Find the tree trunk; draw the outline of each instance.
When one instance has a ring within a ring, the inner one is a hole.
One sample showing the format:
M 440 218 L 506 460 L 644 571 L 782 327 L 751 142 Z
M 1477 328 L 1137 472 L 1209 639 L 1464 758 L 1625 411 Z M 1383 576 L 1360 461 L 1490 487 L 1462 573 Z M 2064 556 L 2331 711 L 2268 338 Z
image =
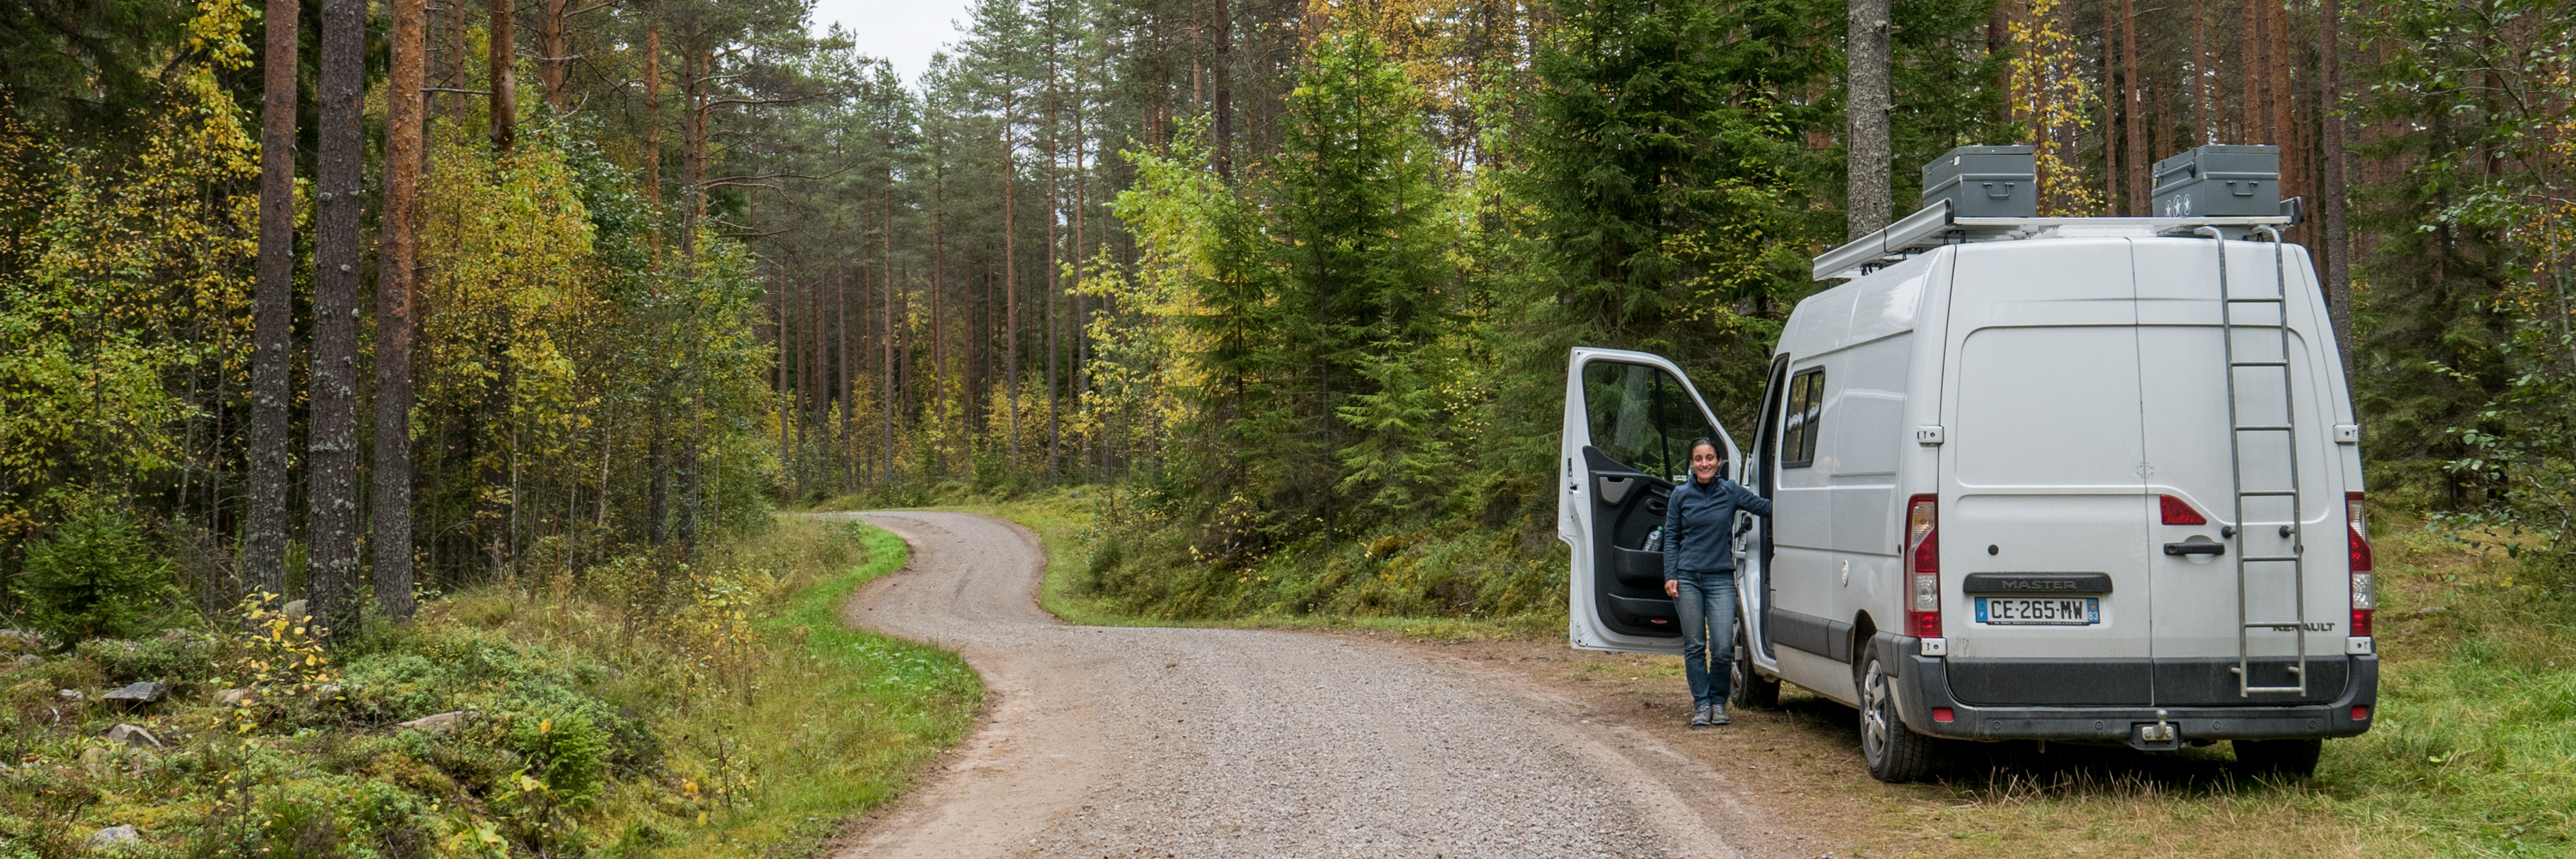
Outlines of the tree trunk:
M 569 60 L 565 30 L 567 25 L 566 0 L 546 0 L 546 12 L 543 22 L 543 44 L 545 53 L 540 66 L 548 104 L 555 113 L 561 114 L 571 110 L 565 86 Z
M 1985 28 L 1985 55 L 1990 60 L 2008 53 L 2011 45 L 2009 9 L 2017 0 L 1996 0 L 1990 7 Z M 1993 124 L 2000 126 L 2011 122 L 2014 100 L 2011 90 L 2011 73 L 2009 63 L 1997 63 L 1996 78 L 1990 83 L 1995 91 L 2006 94 L 1997 104 L 1997 113 L 1991 120 Z
M 1020 462 L 1019 407 L 1020 390 L 1019 379 L 1020 364 L 1016 282 L 1016 147 L 1012 98 L 1006 95 L 1003 105 L 1002 175 L 1004 208 L 1002 230 L 1004 243 L 1005 321 L 1008 422 L 1008 469 L 1015 474 Z
M 648 22 L 644 45 L 644 87 L 646 116 L 643 181 L 646 198 L 655 222 L 647 232 L 650 251 L 654 263 L 658 269 L 661 253 L 662 176 L 660 110 L 661 68 L 660 21 L 656 18 Z
M 2102 37 L 2101 94 L 2102 116 L 2101 129 L 2104 193 L 2102 216 L 2119 215 L 2123 210 L 2119 201 L 2122 176 L 2116 158 L 2118 148 L 2118 115 L 2123 96 L 2117 81 L 2115 26 L 2114 15 L 2119 7 L 2114 3 L 2104 0 L 2102 4 Z
M 1060 291 L 1061 236 L 1058 227 L 1062 211 L 1059 175 L 1062 154 L 1059 121 L 1061 111 L 1059 83 L 1061 74 L 1054 51 L 1055 35 L 1051 25 L 1049 29 L 1050 47 L 1048 71 L 1047 131 L 1046 284 L 1046 374 L 1048 425 L 1047 484 L 1054 485 L 1060 472 L 1061 420 L 1058 392 L 1058 330 L 1061 320 L 1057 310 Z M 1219 91 L 1222 102 L 1224 89 L 1221 76 Z
M 321 46 L 318 187 L 310 393 L 308 553 L 308 590 L 311 612 L 328 630 L 353 629 L 357 616 L 351 595 L 358 575 L 355 423 L 356 325 L 364 134 L 362 127 L 366 0 L 323 0 Z
M 711 58 L 702 58 L 696 45 L 684 45 L 682 78 L 685 99 L 683 121 L 683 178 L 682 185 L 683 229 L 680 241 L 686 276 L 696 276 L 696 232 L 704 211 L 704 195 L 701 186 L 704 176 L 707 116 L 702 84 L 710 71 Z
M 946 388 L 947 370 L 943 299 L 947 290 L 944 222 L 945 218 L 945 170 L 935 180 L 937 186 L 933 219 L 933 250 L 934 256 L 930 287 L 930 314 L 933 360 L 933 389 L 925 402 L 931 411 L 933 427 L 945 429 L 948 393 Z M 938 449 L 935 444 L 932 449 L 934 456 L 930 476 L 943 473 L 936 459 Z
M 840 421 L 838 427 L 845 459 L 842 490 L 845 494 L 856 492 L 857 445 L 855 433 L 855 383 L 851 374 L 851 351 L 848 298 L 848 272 L 836 267 L 834 303 L 835 362 L 837 369 L 833 383 L 834 396 L 840 403 Z
M 2268 73 L 2264 74 L 2264 99 L 2273 143 L 2281 148 L 2280 196 L 2285 199 L 2295 196 L 2306 184 L 2299 178 L 2304 159 L 2299 149 L 2293 121 L 2293 72 L 2290 54 L 2293 47 L 2287 43 L 2287 13 L 2275 0 L 2264 0 L 2268 38 L 2264 39 Z
M 883 283 L 886 294 L 884 306 L 884 330 L 880 346 L 883 351 L 882 370 L 884 374 L 881 410 L 883 418 L 883 452 L 885 480 L 889 483 L 894 479 L 894 405 L 897 399 L 896 382 L 895 326 L 896 310 L 899 304 L 892 248 L 892 234 L 894 230 L 894 199 L 895 189 L 890 153 L 885 175 L 881 261 L 884 273 Z
M 2190 11 L 2192 64 L 2190 95 L 2195 122 L 2192 146 L 2215 142 L 2215 117 L 2210 97 L 2211 58 L 2206 39 L 2205 0 L 2192 0 Z
M 2125 161 L 2128 183 L 2128 214 L 2133 217 L 2149 216 L 2149 160 L 2152 156 L 2146 142 L 2147 118 L 2151 113 L 2140 77 L 2134 0 L 2120 0 L 2119 7 L 2122 18 L 2120 34 L 2124 64 L 2124 87 L 2126 146 Z
M 1221 179 L 1231 182 L 1232 130 L 1230 104 L 1230 64 L 1231 18 L 1227 0 L 1213 0 L 1214 35 L 1213 56 L 1213 146 L 1215 167 Z
M 490 91 L 490 142 L 496 151 L 508 152 L 514 145 L 516 116 L 515 79 L 514 0 L 490 0 L 488 30 L 489 85 Z
M 424 161 L 426 0 L 393 0 L 380 238 L 376 333 L 372 490 L 372 575 L 379 608 L 396 621 L 409 621 L 415 605 L 412 554 L 410 421 L 412 408 L 412 312 L 416 278 L 416 229 L 418 184 Z
M 1848 6 L 1846 111 L 1848 124 L 1847 157 L 1847 238 L 1857 238 L 1885 227 L 1892 216 L 1891 190 L 1890 85 L 1889 0 L 1851 0 Z
M 2238 140 L 2248 144 L 2266 144 L 2274 141 L 2265 126 L 2269 114 L 2263 103 L 2262 79 L 2266 66 L 2263 61 L 2263 3 L 2258 0 L 2241 0 L 2241 42 L 2239 59 L 2234 69 L 2240 83 L 2239 126 Z
M 254 315 L 253 412 L 248 441 L 247 519 L 241 569 L 249 593 L 284 596 L 283 568 L 290 527 L 291 357 L 294 291 L 294 186 L 299 60 L 299 0 L 271 0 L 266 10 L 260 189 L 260 221 Z
M 2353 377 L 2354 369 L 2351 318 L 2350 264 L 2351 246 L 2347 222 L 2345 188 L 2348 174 L 2345 149 L 2346 125 L 2341 113 L 2340 0 L 2322 0 L 2320 15 L 2320 116 L 2323 175 L 2318 191 L 2324 230 L 2325 286 L 2335 338 L 2347 380 Z
M 790 501 L 802 492 L 797 485 L 796 447 L 791 440 L 791 428 L 794 422 L 793 391 L 788 380 L 791 361 L 788 326 L 789 317 L 787 297 L 783 281 L 780 289 L 770 291 L 767 301 L 773 321 L 773 360 L 772 381 L 778 428 L 778 442 L 785 487 Z

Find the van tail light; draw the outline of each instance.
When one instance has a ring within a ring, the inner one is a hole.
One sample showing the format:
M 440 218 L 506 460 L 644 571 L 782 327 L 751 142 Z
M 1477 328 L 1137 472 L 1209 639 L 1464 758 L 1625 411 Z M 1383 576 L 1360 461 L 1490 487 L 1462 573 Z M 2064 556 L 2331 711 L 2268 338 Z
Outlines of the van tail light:
M 1910 599 L 1905 616 L 1906 635 L 1921 638 L 1941 637 L 1942 633 L 1937 535 L 1937 495 L 1915 495 L 1909 500 L 1906 556 L 1909 560 Z
M 2373 553 L 2367 538 L 2365 514 L 2364 493 L 2351 492 L 2346 494 L 2347 527 L 2351 602 L 2351 622 L 2347 635 L 2361 637 L 2373 636 L 2373 619 L 2376 606 Z
M 2194 526 L 2207 524 L 2205 517 L 2193 508 L 2189 503 L 2170 495 L 2160 495 L 2161 514 L 2162 524 Z

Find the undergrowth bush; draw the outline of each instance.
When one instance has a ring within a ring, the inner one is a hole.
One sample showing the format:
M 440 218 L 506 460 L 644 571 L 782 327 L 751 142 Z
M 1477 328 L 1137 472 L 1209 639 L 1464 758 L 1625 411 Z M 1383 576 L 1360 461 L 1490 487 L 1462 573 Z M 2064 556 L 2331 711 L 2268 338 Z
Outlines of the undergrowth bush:
M 1210 556 L 1201 523 L 1179 521 L 1148 497 L 1141 498 L 1103 489 L 1086 506 L 1091 525 L 1079 535 L 1086 552 L 1078 583 L 1081 595 L 1103 600 L 1122 613 L 1160 620 L 1232 620 L 1264 617 L 1526 619 L 1562 614 L 1566 561 L 1561 543 L 1531 538 L 1541 523 L 1515 518 L 1490 526 L 1464 513 L 1438 516 L 1410 525 L 1390 523 L 1362 537 L 1334 539 L 1314 536 L 1261 551 Z
M 84 502 L 67 518 L 48 527 L 43 537 L 26 546 L 22 571 L 11 584 L 12 595 L 28 626 L 66 644 L 99 637 L 127 637 L 152 627 L 186 602 L 176 586 L 174 565 L 157 550 L 141 525 L 114 507 L 99 502 Z
M 588 570 L 557 571 L 424 603 L 414 624 L 345 632 L 330 649 L 294 621 L 251 599 L 208 632 L 179 631 L 140 639 L 96 639 L 36 664 L 0 664 L 0 846 L 0 859 L 81 857 L 92 834 L 114 824 L 134 825 L 144 838 L 128 852 L 141 856 L 443 857 L 759 856 L 813 842 L 866 802 L 885 799 L 931 751 L 963 734 L 976 705 L 974 678 L 951 654 L 840 629 L 828 608 L 865 579 L 900 566 L 901 541 L 853 523 L 789 525 L 688 566 L 666 557 L 635 557 Z M 133 678 L 173 683 L 172 700 L 137 712 L 106 706 L 98 692 Z M 145 726 L 166 748 L 111 742 L 102 735 L 119 721 Z M 439 715 L 417 730 L 400 724 Z

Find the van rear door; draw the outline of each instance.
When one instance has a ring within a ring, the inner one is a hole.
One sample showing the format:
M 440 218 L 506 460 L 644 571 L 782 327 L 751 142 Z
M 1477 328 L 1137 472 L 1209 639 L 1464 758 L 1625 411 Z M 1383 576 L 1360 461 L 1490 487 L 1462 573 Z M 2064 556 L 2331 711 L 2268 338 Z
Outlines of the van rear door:
M 1673 602 L 1663 593 L 1663 556 L 1647 546 L 1649 537 L 1662 525 L 1671 490 L 1687 474 L 1690 443 L 1701 436 L 1715 440 L 1727 456 L 1729 468 L 1741 462 L 1739 452 L 1680 368 L 1658 355 L 1579 347 L 1570 352 L 1560 455 L 1560 537 L 1572 550 L 1569 602 L 1569 642 L 1577 648 L 1628 652 L 1680 653 L 1681 637 Z
M 2226 241 L 2228 293 L 2235 298 L 2232 329 L 2222 327 L 2217 243 L 2206 239 L 2156 239 L 2136 242 L 2142 326 L 2139 330 L 2148 486 L 2153 505 L 2145 516 L 2154 573 L 2155 704 L 2167 706 L 2331 702 L 2343 689 L 2348 661 L 2342 657 L 2348 595 L 2341 480 L 2332 434 L 2341 389 L 2333 384 L 2334 359 L 2304 248 L 2247 241 Z M 2245 686 L 2293 689 L 2301 685 L 2297 657 L 2304 639 L 2306 692 L 2246 692 Z M 2279 320 L 2289 321 L 2286 355 Z M 2241 605 L 2243 621 L 2259 624 L 2239 632 Z M 2250 674 L 2239 680 L 2240 656 Z
M 2065 239 L 1963 246 L 1956 252 L 1942 421 L 1951 429 L 1940 480 L 1939 524 L 1950 685 L 1962 703 L 1996 705 L 2146 704 L 2151 700 L 2150 635 L 2156 611 L 2141 515 L 2149 503 L 2145 493 L 2136 296 L 2126 239 Z

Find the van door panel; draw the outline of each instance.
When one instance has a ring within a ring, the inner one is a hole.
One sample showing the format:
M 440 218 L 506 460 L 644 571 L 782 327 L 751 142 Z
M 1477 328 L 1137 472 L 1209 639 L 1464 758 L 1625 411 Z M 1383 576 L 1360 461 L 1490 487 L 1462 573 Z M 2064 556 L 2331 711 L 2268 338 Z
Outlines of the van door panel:
M 2106 677 L 2096 691 L 2029 691 L 2026 684 L 1968 676 L 1987 696 L 2034 695 L 2047 699 L 2089 695 L 2138 702 L 2151 695 L 2151 632 L 2155 610 L 2142 514 L 2154 504 L 2144 492 L 2145 447 L 2142 427 L 2136 294 L 2125 239 L 2066 239 L 2020 246 L 2007 255 L 1973 245 L 1958 249 L 1953 277 L 1943 423 L 1947 426 L 1940 520 L 1945 631 L 1952 663 L 1973 666 L 2051 659 L 2135 660 L 2134 676 Z M 2101 596 L 2101 623 L 2078 626 L 2020 626 L 1976 623 L 1973 599 L 1959 587 L 1967 574 L 1978 573 L 2106 573 L 2116 587 Z M 1983 703 L 2047 703 L 1992 699 Z
M 2159 704 L 2243 704 L 2234 671 L 2238 651 L 2236 559 L 2231 553 L 2288 554 L 2296 541 L 2278 532 L 2290 518 L 2288 498 L 2247 498 L 2241 539 L 2222 538 L 2220 527 L 2238 525 L 2230 462 L 2225 358 L 2221 337 L 2216 243 L 2205 240 L 2138 241 L 2142 317 L 2150 322 L 2139 330 L 2149 494 L 2180 498 L 2208 520 L 2201 526 L 2163 525 L 2160 517 L 2149 519 L 2150 546 L 2198 538 L 2228 543 L 2231 556 L 2154 556 L 2157 613 L 2154 620 Z M 2348 605 L 2342 530 L 2343 455 L 2327 434 L 2340 413 L 2326 365 L 2334 361 L 2323 326 L 2302 248 L 2288 246 L 2291 412 L 2281 412 L 2283 372 L 2270 368 L 2238 368 L 2240 423 L 2294 423 L 2300 427 L 2297 457 L 2308 619 L 2335 629 L 2305 633 L 2311 658 L 2307 700 L 2331 700 L 2347 673 L 2340 654 Z M 2259 620 L 2295 616 L 2296 587 L 2283 564 L 2255 564 L 2247 569 L 2246 616 Z M 2277 433 L 2246 433 L 2241 440 L 2248 489 L 2289 487 L 2291 473 L 2288 436 Z M 2240 297 L 2276 295 L 2274 248 L 2267 243 L 2227 242 L 2231 290 Z M 2257 657 L 2255 685 L 2297 685 L 2287 672 L 2301 633 L 2257 628 L 2246 632 L 2246 651 Z M 2240 361 L 2282 359 L 2279 336 L 2271 331 L 2239 330 L 2235 344 Z M 2276 320 L 2269 304 L 2240 304 L 2239 321 Z M 2261 703 L 2293 703 L 2295 696 L 2266 694 L 2253 699 Z
M 1716 440 L 1733 464 L 1738 451 L 1678 369 L 1659 356 L 1614 350 L 1574 349 L 1570 355 L 1561 452 L 1559 531 L 1574 553 L 1569 592 L 1569 638 L 1576 647 L 1633 652 L 1679 652 L 1676 608 L 1663 592 L 1663 553 L 1646 548 L 1651 535 L 1663 523 L 1674 481 L 1686 474 L 1689 443 L 1702 436 Z
M 1833 546 L 1833 461 L 1817 432 L 1830 431 L 1829 396 L 1836 373 L 1829 360 L 1794 355 L 1789 368 L 1790 392 L 1780 401 L 1781 447 L 1765 465 L 1776 470 L 1776 486 L 1770 523 L 1775 530 L 1773 562 L 1768 571 L 1774 601 L 1766 618 L 1799 629 L 1774 629 L 1775 642 L 1798 653 L 1775 649 L 1782 678 L 1815 691 L 1850 686 L 1848 665 L 1840 665 L 1833 645 L 1823 639 L 1832 624 L 1845 627 L 1839 634 L 1848 638 L 1848 625 L 1835 615 L 1842 586 Z M 1815 438 L 1812 452 L 1802 454 L 1810 437 Z

